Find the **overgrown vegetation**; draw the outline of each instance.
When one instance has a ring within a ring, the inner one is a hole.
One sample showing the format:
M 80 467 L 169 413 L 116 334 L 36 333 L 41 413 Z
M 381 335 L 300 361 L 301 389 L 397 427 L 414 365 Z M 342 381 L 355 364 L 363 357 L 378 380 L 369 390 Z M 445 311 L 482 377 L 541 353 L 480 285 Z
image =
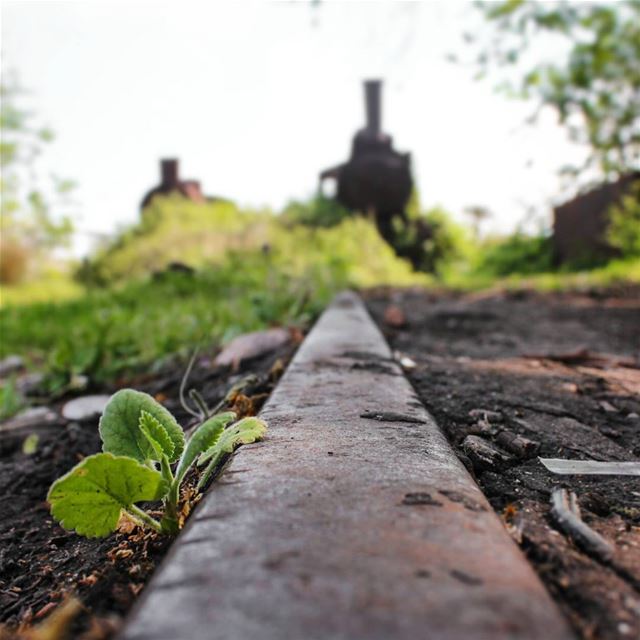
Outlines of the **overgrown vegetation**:
M 283 222 L 289 226 L 300 224 L 315 227 L 332 227 L 342 222 L 351 216 L 350 212 L 334 200 L 326 197 L 321 194 L 318 194 L 305 201 L 295 200 L 290 202 L 285 208 L 281 215 Z
M 172 263 L 181 263 L 196 268 L 207 266 L 224 267 L 230 255 L 246 255 L 250 261 L 260 254 L 266 256 L 273 270 L 297 278 L 319 278 L 324 281 L 347 280 L 355 285 L 364 286 L 376 283 L 409 283 L 421 281 L 421 276 L 413 273 L 408 263 L 397 258 L 390 247 L 379 237 L 374 226 L 365 219 L 352 216 L 330 226 L 317 226 L 309 221 L 314 215 L 299 214 L 306 222 L 296 225 L 289 214 L 281 218 L 267 210 L 256 211 L 241 209 L 230 203 L 197 204 L 178 197 L 156 198 L 145 211 L 141 222 L 120 234 L 115 240 L 98 250 L 80 269 L 80 279 L 87 284 L 109 285 L 163 270 Z M 316 207 L 311 200 L 310 210 Z
M 504 277 L 510 275 L 528 275 L 553 271 L 553 252 L 551 238 L 547 235 L 527 235 L 517 232 L 512 235 L 502 239 L 490 239 L 484 242 L 482 249 L 479 254 L 475 270 L 478 274 L 485 274 L 492 277 Z
M 414 219 L 423 220 L 433 229 L 424 253 L 436 275 L 417 274 L 382 240 L 372 221 L 360 216 L 338 217 L 329 224 L 323 212 L 317 227 L 315 213 L 328 211 L 328 203 L 298 203 L 281 218 L 268 211 L 244 211 L 228 203 L 200 205 L 175 197 L 155 200 L 139 222 L 94 253 L 77 271 L 82 285 L 63 279 L 49 281 L 70 299 L 24 304 L 20 297 L 34 293 L 21 287 L 9 288 L 0 313 L 0 357 L 16 353 L 27 357 L 28 365 L 45 371 L 41 392 L 53 396 L 118 382 L 121 386 L 142 370 L 155 371 L 176 357 L 180 362 L 195 345 L 217 346 L 238 334 L 275 325 L 306 326 L 340 288 L 385 285 L 411 285 L 436 283 L 466 289 L 489 286 L 499 279 L 532 278 L 542 286 L 560 286 L 565 281 L 604 283 L 637 276 L 637 200 L 627 199 L 613 215 L 612 237 L 622 250 L 623 260 L 588 277 L 575 271 L 569 280 L 554 268 L 549 235 L 529 236 L 519 232 L 503 238 L 476 239 L 441 209 L 421 210 L 415 198 L 408 214 Z M 36 294 L 53 293 L 45 285 Z M 6 398 L 17 395 L 7 388 Z
M 627 193 L 623 195 L 620 201 L 612 206 L 608 213 L 610 220 L 607 236 L 608 242 L 624 256 L 633 257 L 640 257 L 640 180 L 633 183 Z
M 229 204 L 198 205 L 178 198 L 157 199 L 139 224 L 125 231 L 108 246 L 103 247 L 79 269 L 84 288 L 71 300 L 20 305 L 7 303 L 0 311 L 0 355 L 25 354 L 32 365 L 45 369 L 44 392 L 56 395 L 117 380 L 121 383 L 143 369 L 158 368 L 169 358 L 184 356 L 197 344 L 216 346 L 238 334 L 275 325 L 307 325 L 338 289 L 350 286 L 368 286 L 381 283 L 414 284 L 427 282 L 426 276 L 414 273 L 378 236 L 374 226 L 364 219 L 348 219 L 328 229 L 301 225 L 285 226 L 270 212 L 242 211 Z

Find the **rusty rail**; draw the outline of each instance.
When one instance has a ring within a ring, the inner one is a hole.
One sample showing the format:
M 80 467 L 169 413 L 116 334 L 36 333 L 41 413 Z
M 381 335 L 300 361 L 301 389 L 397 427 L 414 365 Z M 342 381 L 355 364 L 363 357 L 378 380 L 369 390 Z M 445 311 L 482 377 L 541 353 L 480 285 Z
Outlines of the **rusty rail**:
M 310 333 L 262 413 L 271 426 L 267 441 L 240 449 L 226 475 L 206 496 L 146 590 L 120 637 L 124 640 L 212 638 L 230 640 L 337 639 L 524 640 L 562 640 L 573 637 L 559 611 L 409 385 L 358 297 L 350 292 L 338 297 Z

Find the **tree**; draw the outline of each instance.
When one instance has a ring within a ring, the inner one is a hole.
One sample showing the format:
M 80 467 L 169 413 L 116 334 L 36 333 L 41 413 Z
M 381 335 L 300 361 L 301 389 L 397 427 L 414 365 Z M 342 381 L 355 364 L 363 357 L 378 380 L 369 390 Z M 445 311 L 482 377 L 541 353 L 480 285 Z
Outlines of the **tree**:
M 611 246 L 618 250 L 623 257 L 640 257 L 640 181 L 635 181 L 624 195 L 609 210 L 610 223 L 607 232 L 607 238 Z
M 0 97 L 2 104 L 0 115 L 0 164 L 1 168 L 0 187 L 0 282 L 13 283 L 24 277 L 27 267 L 34 264 L 35 259 L 48 255 L 51 250 L 67 243 L 74 230 L 70 216 L 56 213 L 66 202 L 68 195 L 75 186 L 71 181 L 52 176 L 50 184 L 44 185 L 38 171 L 38 158 L 42 152 L 43 146 L 53 140 L 53 134 L 49 129 L 32 124 L 33 116 L 18 105 L 21 90 L 14 79 L 10 78 L 8 84 L 0 85 Z
M 478 205 L 474 205 L 465 208 L 465 213 L 471 218 L 472 222 L 473 235 L 476 241 L 480 239 L 480 229 L 483 222 L 491 217 L 491 211 L 486 207 Z
M 593 2 L 537 2 L 529 0 L 507 0 L 497 3 L 479 3 L 479 8 L 493 28 L 489 41 L 477 42 L 479 48 L 475 60 L 480 76 L 501 70 L 505 76 L 501 88 L 511 95 L 526 99 L 536 99 L 538 106 L 535 117 L 543 106 L 553 107 L 572 139 L 587 146 L 588 158 L 584 166 L 574 169 L 577 174 L 593 167 L 607 179 L 637 169 L 640 156 L 640 0 L 623 0 L 617 3 Z

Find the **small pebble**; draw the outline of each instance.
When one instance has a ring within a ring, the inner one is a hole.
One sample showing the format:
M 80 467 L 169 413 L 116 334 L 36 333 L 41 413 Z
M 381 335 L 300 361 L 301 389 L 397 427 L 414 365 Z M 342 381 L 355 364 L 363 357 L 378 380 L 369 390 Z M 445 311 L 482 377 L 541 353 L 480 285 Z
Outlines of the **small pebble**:
M 23 358 L 17 355 L 9 355 L 0 361 L 0 377 L 5 377 L 23 368 L 24 364 Z
M 81 421 L 89 419 L 95 416 L 101 415 L 110 398 L 110 395 L 89 395 L 76 398 L 66 403 L 63 407 L 61 413 L 65 419 L 75 421 Z

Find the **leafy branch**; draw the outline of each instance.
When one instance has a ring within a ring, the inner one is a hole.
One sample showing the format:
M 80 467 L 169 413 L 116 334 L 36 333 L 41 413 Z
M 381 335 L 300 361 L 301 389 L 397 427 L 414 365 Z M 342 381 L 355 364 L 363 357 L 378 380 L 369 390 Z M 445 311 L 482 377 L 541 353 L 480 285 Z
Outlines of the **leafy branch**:
M 488 40 L 478 42 L 475 63 L 479 78 L 491 71 L 502 70 L 505 81 L 498 87 L 512 97 L 536 99 L 538 106 L 532 122 L 543 107 L 552 107 L 572 140 L 586 145 L 588 152 L 587 162 L 575 174 L 595 166 L 606 176 L 624 173 L 638 168 L 640 149 L 640 0 L 624 0 L 618 3 L 600 2 L 575 3 L 564 1 L 549 3 L 526 0 L 504 0 L 497 2 L 483 2 L 477 3 L 488 23 L 491 36 Z M 474 35 L 466 35 L 467 42 L 472 43 L 479 39 Z M 508 70 L 517 70 L 518 79 L 514 79 Z

